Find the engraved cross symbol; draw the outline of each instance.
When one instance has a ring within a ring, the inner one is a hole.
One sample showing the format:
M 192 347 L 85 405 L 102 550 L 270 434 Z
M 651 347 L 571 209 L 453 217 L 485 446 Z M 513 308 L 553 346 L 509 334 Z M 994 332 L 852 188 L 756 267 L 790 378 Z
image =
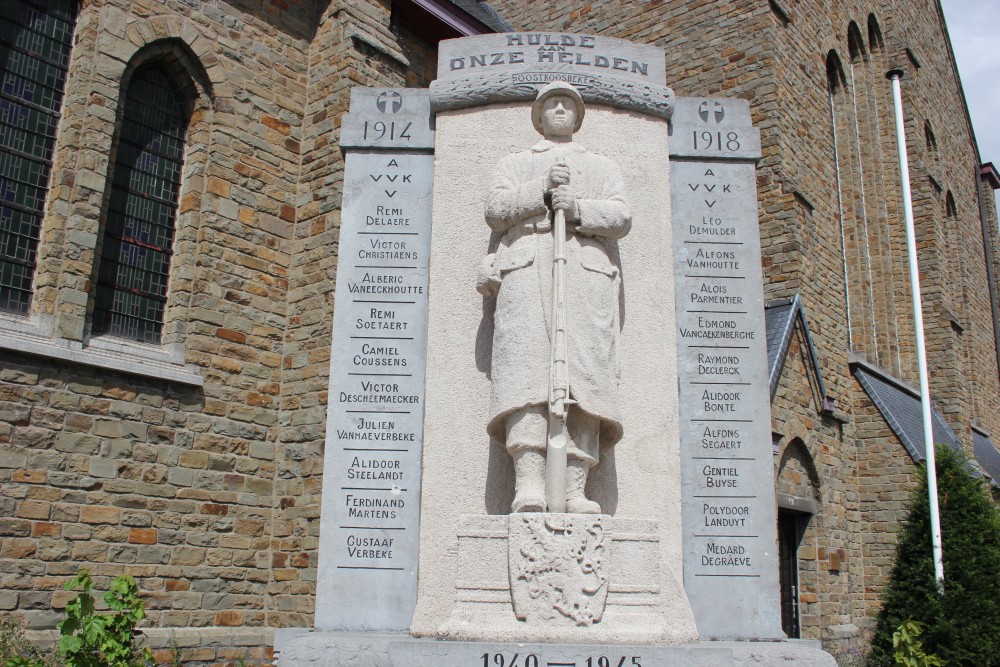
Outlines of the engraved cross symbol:
M 709 122 L 710 113 L 714 113 L 715 122 L 718 123 L 722 121 L 725 115 L 724 108 L 720 102 L 716 101 L 710 102 L 706 100 L 699 107 L 699 115 L 704 122 Z
M 393 91 L 380 93 L 376 100 L 376 105 L 379 112 L 386 113 L 386 107 L 389 107 L 388 113 L 396 113 L 401 109 L 403 102 L 401 95 L 397 92 Z

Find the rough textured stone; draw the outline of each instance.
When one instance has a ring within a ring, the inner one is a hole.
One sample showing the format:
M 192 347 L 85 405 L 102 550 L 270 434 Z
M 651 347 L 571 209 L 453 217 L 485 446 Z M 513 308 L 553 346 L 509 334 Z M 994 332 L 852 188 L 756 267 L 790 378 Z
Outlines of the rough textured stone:
M 485 369 L 490 331 L 482 296 L 474 290 L 481 262 L 489 247 L 490 231 L 482 214 L 495 164 L 514 150 L 528 149 L 540 140 L 530 121 L 530 103 L 438 113 L 435 161 L 434 232 L 432 237 L 424 453 L 422 470 L 421 553 L 418 603 L 411 631 L 420 636 L 450 636 L 442 629 L 453 602 L 437 593 L 455 586 L 462 576 L 452 553 L 461 515 L 509 513 L 514 491 L 511 459 L 488 435 L 490 380 Z M 680 479 L 675 356 L 676 332 L 674 324 L 670 236 L 667 128 L 665 120 L 593 106 L 574 140 L 618 164 L 628 188 L 632 229 L 619 243 L 625 304 L 620 339 L 620 402 L 630 408 L 622 413 L 624 437 L 594 470 L 590 480 L 591 496 L 608 513 L 623 519 L 657 518 L 660 593 L 656 613 L 671 623 L 644 625 L 634 631 L 648 633 L 651 641 L 682 642 L 695 637 L 694 622 L 680 582 L 680 492 L 678 485 L 662 484 L 663 479 Z M 646 137 L 645 142 L 625 145 L 616 140 L 619 134 Z M 606 640 L 614 641 L 616 629 L 607 629 Z M 616 628 L 622 633 L 632 632 L 624 623 Z

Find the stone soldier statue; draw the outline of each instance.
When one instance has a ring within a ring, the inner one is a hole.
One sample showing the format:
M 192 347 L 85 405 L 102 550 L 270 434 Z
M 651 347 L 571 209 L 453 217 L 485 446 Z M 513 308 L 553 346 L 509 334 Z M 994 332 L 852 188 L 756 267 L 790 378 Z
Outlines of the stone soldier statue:
M 545 489 L 546 446 L 549 417 L 550 338 L 552 334 L 553 228 L 554 211 L 563 210 L 565 217 L 565 347 L 570 406 L 564 422 L 567 435 L 566 512 L 598 514 L 601 506 L 584 496 L 588 470 L 598 462 L 600 450 L 614 445 L 622 436 L 618 391 L 619 275 L 616 241 L 628 233 L 632 222 L 618 165 L 572 141 L 586 111 L 579 92 L 569 84 L 554 81 L 541 89 L 531 111 L 534 127 L 544 138 L 530 149 L 507 156 L 497 164 L 484 214 L 498 242 L 496 252 L 485 257 L 478 287 L 480 293 L 496 296 L 489 434 L 504 444 L 513 459 L 517 482 L 511 512 L 546 512 Z

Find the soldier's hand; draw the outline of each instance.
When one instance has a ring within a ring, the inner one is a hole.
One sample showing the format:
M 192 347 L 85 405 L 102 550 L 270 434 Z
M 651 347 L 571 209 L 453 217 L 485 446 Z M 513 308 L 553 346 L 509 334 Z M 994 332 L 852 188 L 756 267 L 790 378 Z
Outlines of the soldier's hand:
M 564 210 L 568 222 L 578 222 L 580 217 L 578 203 L 576 195 L 571 191 L 567 185 L 559 185 L 552 193 L 552 204 L 553 210 Z
M 546 182 L 546 192 L 552 192 L 560 186 L 569 184 L 570 180 L 570 168 L 564 163 L 557 163 L 551 167 L 547 175 Z

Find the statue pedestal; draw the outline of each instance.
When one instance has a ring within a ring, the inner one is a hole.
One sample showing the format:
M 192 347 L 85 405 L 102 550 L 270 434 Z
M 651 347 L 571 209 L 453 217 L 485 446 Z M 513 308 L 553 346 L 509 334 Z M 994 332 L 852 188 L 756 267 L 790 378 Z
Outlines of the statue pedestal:
M 455 584 L 455 603 L 447 620 L 432 636 L 443 639 L 474 641 L 523 642 L 651 643 L 669 640 L 662 596 L 659 539 L 657 521 L 615 518 L 605 515 L 544 514 L 499 516 L 466 515 L 461 518 L 458 533 L 457 571 L 461 573 Z

